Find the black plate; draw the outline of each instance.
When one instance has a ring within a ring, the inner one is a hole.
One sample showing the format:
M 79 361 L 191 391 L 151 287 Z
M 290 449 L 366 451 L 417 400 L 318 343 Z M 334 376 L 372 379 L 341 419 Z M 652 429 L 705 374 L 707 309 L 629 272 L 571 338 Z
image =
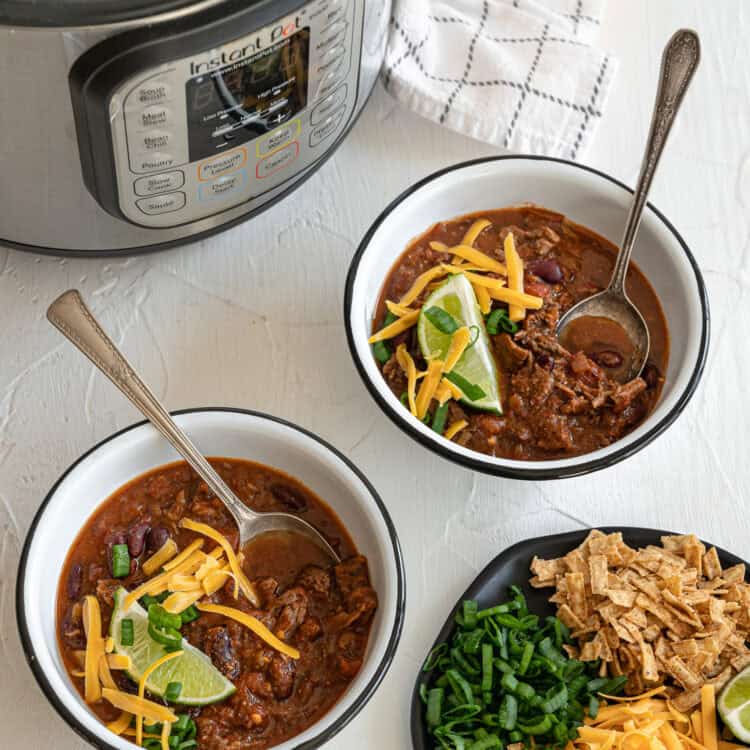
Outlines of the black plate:
M 508 587 L 513 584 L 519 585 L 527 598 L 529 609 L 540 616 L 555 615 L 555 607 L 546 600 L 553 594 L 552 588 L 534 589 L 528 585 L 530 562 L 534 556 L 549 559 L 561 557 L 582 543 L 590 529 L 530 539 L 515 544 L 502 552 L 488 564 L 455 604 L 429 652 L 450 637 L 455 627 L 455 615 L 465 599 L 477 600 L 480 609 L 505 601 Z M 414 750 L 434 750 L 435 744 L 430 739 L 424 718 L 423 705 L 419 695 L 419 685 L 432 675 L 420 671 L 413 690 L 411 706 L 411 733 Z M 660 537 L 676 532 L 630 527 L 598 527 L 603 533 L 622 531 L 625 543 L 633 547 L 642 547 L 652 544 L 659 545 Z M 741 563 L 750 564 L 734 555 L 717 547 L 717 551 L 723 568 Z M 704 541 L 706 547 L 716 546 Z

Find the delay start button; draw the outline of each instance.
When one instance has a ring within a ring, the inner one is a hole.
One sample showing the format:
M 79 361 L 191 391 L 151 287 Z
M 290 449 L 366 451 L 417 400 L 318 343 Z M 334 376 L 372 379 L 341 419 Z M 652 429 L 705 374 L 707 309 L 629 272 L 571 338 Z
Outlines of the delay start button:
M 244 165 L 247 159 L 247 151 L 244 147 L 233 151 L 226 153 L 198 165 L 198 176 L 201 181 L 210 180 L 225 174 L 235 171 Z
M 136 201 L 136 206 L 144 213 L 148 215 L 158 215 L 176 211 L 184 207 L 186 203 L 186 194 L 180 191 L 167 194 L 140 199 Z

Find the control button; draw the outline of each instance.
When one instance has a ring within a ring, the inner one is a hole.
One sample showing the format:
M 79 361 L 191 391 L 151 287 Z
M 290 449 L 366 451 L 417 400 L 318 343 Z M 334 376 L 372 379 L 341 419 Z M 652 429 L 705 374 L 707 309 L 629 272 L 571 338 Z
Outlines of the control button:
M 136 200 L 136 205 L 142 212 L 148 215 L 157 215 L 176 211 L 184 207 L 186 203 L 186 196 L 184 192 L 174 192 L 172 193 Z
M 245 165 L 247 158 L 247 151 L 244 147 L 233 151 L 225 153 L 220 156 L 199 164 L 198 169 L 198 178 L 203 181 L 212 179 L 234 171 Z
M 293 162 L 299 156 L 299 143 L 295 141 L 266 157 L 257 163 L 256 168 L 256 177 L 259 179 L 264 179 L 284 168 Z
M 154 128 L 162 128 L 170 124 L 172 115 L 170 110 L 165 106 L 158 105 L 148 107 L 133 115 L 129 118 L 131 122 L 137 129 L 142 130 Z
M 316 147 L 324 140 L 330 136 L 337 129 L 341 122 L 346 108 L 343 105 L 340 109 L 333 113 L 321 124 L 317 127 L 313 128 L 310 135 L 310 147 Z
M 132 139 L 132 141 L 139 151 L 148 152 L 160 151 L 169 147 L 171 139 L 170 133 L 162 131 L 150 131 L 137 138 Z
M 318 71 L 325 72 L 336 69 L 340 66 L 347 51 L 346 45 L 338 44 L 328 49 L 320 58 L 320 63 L 318 66 Z
M 329 94 L 340 84 L 344 70 L 340 67 L 330 71 L 321 77 L 316 94 L 316 100 L 326 96 Z
M 242 169 L 231 174 L 200 185 L 199 190 L 199 199 L 203 201 L 208 199 L 221 198 L 225 196 L 239 191 L 244 187 L 247 177 L 246 169 Z
M 256 156 L 260 158 L 275 151 L 295 139 L 299 134 L 301 130 L 301 121 L 298 119 L 272 131 L 256 141 Z
M 316 125 L 323 121 L 329 115 L 345 102 L 347 95 L 347 86 L 345 83 L 317 104 L 312 111 L 311 116 L 311 124 Z
M 340 41 L 347 31 L 349 25 L 346 20 L 337 20 L 321 31 L 321 40 L 316 46 L 316 50 L 323 50 L 338 41 Z
M 130 156 L 131 169 L 135 172 L 141 172 L 162 171 L 170 168 L 176 166 L 176 160 L 174 156 L 165 152 L 159 152 L 155 153 L 138 153 Z
M 143 196 L 149 196 L 169 191 L 173 191 L 181 187 L 184 183 L 184 172 L 177 170 L 175 171 L 147 176 L 137 179 L 134 183 L 133 188 L 136 195 Z
M 171 96 L 171 88 L 167 82 L 157 79 L 150 79 L 137 86 L 128 96 L 126 102 L 126 106 L 133 107 L 137 106 L 142 107 L 163 103 L 169 100 Z

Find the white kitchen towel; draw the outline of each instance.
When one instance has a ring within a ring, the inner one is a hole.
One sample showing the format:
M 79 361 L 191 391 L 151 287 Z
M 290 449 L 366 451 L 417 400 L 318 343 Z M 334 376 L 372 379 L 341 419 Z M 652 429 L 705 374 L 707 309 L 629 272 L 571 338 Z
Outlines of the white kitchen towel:
M 398 100 L 421 115 L 454 130 L 512 151 L 580 159 L 599 124 L 616 65 L 612 56 L 591 46 L 599 31 L 605 0 L 395 0 L 383 76 L 386 89 Z

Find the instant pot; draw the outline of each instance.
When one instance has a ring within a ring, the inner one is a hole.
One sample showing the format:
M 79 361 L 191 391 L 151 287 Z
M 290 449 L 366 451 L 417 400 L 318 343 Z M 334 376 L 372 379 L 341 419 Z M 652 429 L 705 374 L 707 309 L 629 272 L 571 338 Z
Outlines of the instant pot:
M 0 1 L 0 244 L 41 252 L 80 255 L 145 251 L 191 240 L 221 230 L 273 205 L 314 172 L 345 137 L 374 86 L 384 54 L 391 0 L 32 0 Z

